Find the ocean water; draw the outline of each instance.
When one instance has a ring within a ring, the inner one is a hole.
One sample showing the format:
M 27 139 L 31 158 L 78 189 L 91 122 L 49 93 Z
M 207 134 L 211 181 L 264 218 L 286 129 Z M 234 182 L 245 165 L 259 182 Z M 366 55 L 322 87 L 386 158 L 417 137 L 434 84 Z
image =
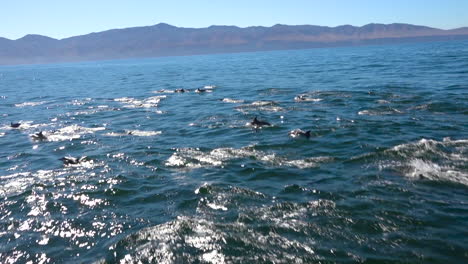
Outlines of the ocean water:
M 468 41 L 416 44 L 211 55 L 49 65 L 0 66 L 0 263 L 468 263 Z M 311 130 L 311 137 L 292 138 L 287 134 L 294 129 Z M 59 158 L 87 156 L 78 164 L 64 165 Z M 272 125 L 256 129 L 249 124 L 255 116 Z M 202 94 L 194 90 L 208 85 L 217 86 Z M 39 141 L 31 136 L 41 131 L 46 138 Z M 22 124 L 17 128 L 10 128 L 10 122 Z M 175 89 L 186 89 L 186 93 L 174 93 Z

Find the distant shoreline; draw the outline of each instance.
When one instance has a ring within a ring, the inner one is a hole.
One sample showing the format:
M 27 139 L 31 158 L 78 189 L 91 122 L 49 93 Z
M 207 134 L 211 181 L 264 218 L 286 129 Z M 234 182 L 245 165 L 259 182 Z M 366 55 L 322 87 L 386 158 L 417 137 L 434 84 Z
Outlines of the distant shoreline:
M 270 27 L 252 27 L 242 28 L 231 26 L 213 26 L 206 28 L 195 29 L 191 28 L 181 28 L 162 23 L 153 26 L 117 29 L 68 38 L 59 40 L 39 35 L 27 35 L 22 38 L 15 40 L 0 38 L 0 65 L 39 64 L 143 58 L 248 52 L 280 50 L 292 50 L 318 48 L 375 45 L 421 42 L 460 40 L 468 39 L 468 27 L 446 30 L 407 24 L 370 24 L 360 27 L 348 26 L 328 27 L 304 25 L 299 26 L 277 25 Z

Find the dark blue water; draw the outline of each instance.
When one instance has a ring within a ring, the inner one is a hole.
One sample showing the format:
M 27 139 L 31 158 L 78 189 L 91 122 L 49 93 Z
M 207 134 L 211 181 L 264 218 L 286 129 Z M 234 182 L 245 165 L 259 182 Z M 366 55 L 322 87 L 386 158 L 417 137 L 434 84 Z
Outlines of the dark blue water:
M 468 41 L 421 44 L 269 52 L 50 65 L 10 66 L 0 68 L 0 263 L 370 263 L 468 263 Z M 65 156 L 87 157 L 78 164 L 65 166 L 59 159 Z M 311 130 L 311 137 L 292 138 L 287 134 L 294 129 Z M 255 116 L 273 125 L 256 129 L 248 124 Z M 193 92 L 208 85 L 217 86 L 204 93 Z M 43 130 L 45 140 L 36 140 L 31 136 Z M 20 128 L 10 128 L 10 122 L 20 123 Z M 190 90 L 184 93 L 173 93 L 175 89 Z

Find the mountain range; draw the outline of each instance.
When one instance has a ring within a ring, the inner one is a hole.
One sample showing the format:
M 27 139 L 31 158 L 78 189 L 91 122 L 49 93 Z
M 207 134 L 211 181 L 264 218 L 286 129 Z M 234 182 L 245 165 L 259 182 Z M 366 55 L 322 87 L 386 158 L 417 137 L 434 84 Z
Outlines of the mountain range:
M 468 39 L 468 27 L 449 30 L 445 30 L 423 26 L 399 23 L 389 24 L 370 24 L 359 27 L 348 25 L 333 27 L 306 25 L 286 25 L 278 24 L 271 27 L 256 26 L 243 28 L 232 26 L 212 26 L 205 28 L 189 28 L 177 27 L 163 23 L 151 26 L 116 29 L 101 32 L 61 39 L 56 39 L 39 35 L 27 35 L 16 40 L 12 40 L 0 37 L 0 65 L 68 62 L 79 61 L 171 56 L 202 54 L 243 52 L 272 50 L 301 49 L 324 47 L 365 45 L 425 41 Z

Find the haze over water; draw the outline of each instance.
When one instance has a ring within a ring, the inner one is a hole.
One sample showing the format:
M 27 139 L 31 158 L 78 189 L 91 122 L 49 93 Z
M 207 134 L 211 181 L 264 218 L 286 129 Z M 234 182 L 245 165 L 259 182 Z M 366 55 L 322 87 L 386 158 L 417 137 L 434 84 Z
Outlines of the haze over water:
M 468 41 L 454 41 L 403 45 L 265 52 L 48 65 L 0 66 L 0 263 L 94 263 L 363 263 L 468 263 Z M 65 167 L 58 158 L 88 156 L 85 162 Z M 311 131 L 311 138 L 294 139 L 287 132 L 298 128 Z M 256 116 L 271 123 L 271 127 L 255 129 L 247 124 Z M 42 130 L 48 140 L 36 141 L 29 136 Z M 210 91 L 198 94 L 194 91 L 207 85 L 217 85 Z M 10 122 L 21 122 L 20 128 L 10 128 Z M 175 89 L 190 90 L 184 93 L 174 93 Z

